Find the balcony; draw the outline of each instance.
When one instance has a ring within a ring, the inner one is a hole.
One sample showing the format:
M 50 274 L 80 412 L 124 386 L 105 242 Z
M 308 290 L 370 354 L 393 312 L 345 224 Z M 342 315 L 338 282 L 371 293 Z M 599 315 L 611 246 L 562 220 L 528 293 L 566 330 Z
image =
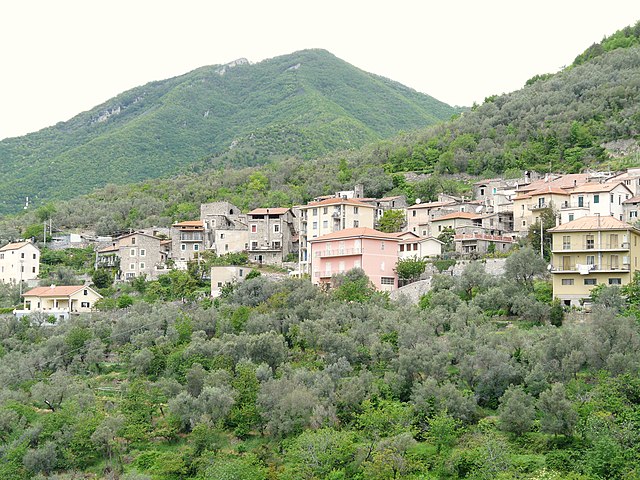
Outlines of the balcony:
M 630 272 L 631 269 L 629 264 L 615 264 L 607 263 L 600 265 L 596 264 L 592 265 L 568 263 L 570 264 L 552 265 L 551 271 L 554 273 L 580 273 L 584 275 L 589 273 L 606 272 L 624 272 L 622 273 Z
M 345 248 L 343 249 L 330 250 L 318 251 L 314 252 L 314 257 L 319 258 L 354 255 L 358 255 L 363 253 L 363 248 Z
M 572 244 L 553 245 L 552 253 L 573 252 L 592 251 L 630 251 L 630 242 L 621 242 L 613 243 L 603 242 L 602 244 L 582 242 L 576 245 Z
M 335 270 L 330 270 L 318 271 L 314 272 L 314 277 L 319 278 L 329 278 L 335 275 L 342 274 L 346 273 L 347 270 L 339 270 L 333 269 Z
M 180 241 L 183 242 L 202 242 L 203 240 L 203 234 L 199 232 L 195 233 L 181 233 L 180 236 Z
M 589 209 L 590 207 L 590 202 L 562 202 L 560 206 L 561 211 L 562 210 L 577 209 Z
M 526 208 L 531 211 L 536 211 L 548 208 L 551 206 L 545 203 L 541 203 L 543 204 L 530 205 Z

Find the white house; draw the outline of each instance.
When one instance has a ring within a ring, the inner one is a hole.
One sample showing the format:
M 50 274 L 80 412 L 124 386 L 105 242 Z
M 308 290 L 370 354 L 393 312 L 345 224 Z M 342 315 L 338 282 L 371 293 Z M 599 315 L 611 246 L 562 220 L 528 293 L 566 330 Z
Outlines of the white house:
M 37 278 L 39 274 L 40 251 L 31 241 L 21 241 L 23 242 L 10 243 L 0 248 L 0 280 L 4 283 L 17 283 L 24 281 L 33 280 Z

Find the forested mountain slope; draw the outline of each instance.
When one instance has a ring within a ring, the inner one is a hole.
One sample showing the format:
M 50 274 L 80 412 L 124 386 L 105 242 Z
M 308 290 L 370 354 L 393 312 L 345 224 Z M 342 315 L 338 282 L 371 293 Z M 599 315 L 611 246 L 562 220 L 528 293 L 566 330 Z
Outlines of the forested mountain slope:
M 602 143 L 624 139 L 635 139 L 640 131 L 640 23 L 633 27 L 628 27 L 592 46 L 584 53 L 578 56 L 574 64 L 555 74 L 536 75 L 523 88 L 512 93 L 488 97 L 482 105 L 473 107 L 471 111 L 452 121 L 433 127 L 406 139 L 401 148 L 395 149 L 389 159 L 388 169 L 392 171 L 419 170 L 442 172 L 467 172 L 473 174 L 493 175 L 510 169 L 575 172 L 597 165 L 608 159 Z
M 3 167 L 0 177 L 0 213 L 15 211 L 23 204 L 26 196 L 38 199 L 69 198 L 104 185 L 108 182 L 122 184 L 162 176 L 203 158 L 216 155 L 217 160 L 243 165 L 263 163 L 275 156 L 288 155 L 310 158 L 338 149 L 351 148 L 394 135 L 397 131 L 419 128 L 448 118 L 457 111 L 448 105 L 389 80 L 360 70 L 322 50 L 307 50 L 267 60 L 251 66 L 245 61 L 200 68 L 184 75 L 134 88 L 70 120 L 28 135 L 0 141 L 0 157 Z M 232 158 L 219 156 L 231 150 Z

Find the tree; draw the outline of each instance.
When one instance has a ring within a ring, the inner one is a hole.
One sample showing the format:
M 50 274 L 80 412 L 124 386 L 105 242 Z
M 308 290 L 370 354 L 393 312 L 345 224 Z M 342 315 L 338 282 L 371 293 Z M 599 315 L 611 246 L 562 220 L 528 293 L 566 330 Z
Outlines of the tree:
M 400 259 L 398 261 L 395 270 L 401 280 L 412 281 L 416 281 L 425 270 L 427 262 L 423 259 L 419 259 L 416 257 L 412 257 L 414 258 Z
M 522 287 L 530 291 L 533 289 L 533 281 L 536 276 L 546 273 L 546 269 L 547 265 L 546 261 L 542 258 L 530 248 L 526 247 L 511 254 L 507 259 L 505 263 L 505 277 L 512 279 Z
M 542 220 L 543 233 L 543 247 L 544 258 L 547 262 L 550 261 L 551 255 L 551 249 L 552 235 L 548 230 L 556 226 L 556 214 L 551 206 L 541 210 L 539 219 L 530 226 L 527 238 L 532 247 L 536 252 L 540 252 L 540 224 Z
M 500 425 L 503 430 L 518 436 L 523 434 L 531 430 L 535 417 L 535 410 L 532 397 L 525 392 L 521 386 L 515 386 L 511 385 L 505 392 L 500 400 L 499 413 Z
M 449 227 L 445 227 L 442 231 L 437 238 L 440 241 L 444 244 L 442 248 L 444 252 L 450 252 L 454 250 L 454 244 L 453 239 L 454 241 L 455 230 Z
M 343 274 L 335 275 L 332 279 L 332 284 L 335 289 L 333 295 L 336 299 L 344 301 L 364 302 L 370 299 L 374 295 L 375 291 L 368 277 L 361 268 L 355 268 Z
M 572 435 L 577 419 L 577 413 L 573 410 L 571 402 L 567 398 L 564 385 L 560 383 L 554 383 L 551 387 L 551 389 L 541 393 L 538 402 L 538 407 L 542 414 L 540 426 L 543 432 L 553 434 Z
M 378 222 L 378 230 L 388 233 L 400 232 L 405 224 L 405 212 L 402 210 L 386 210 L 380 218 Z
M 110 270 L 102 268 L 98 268 L 100 269 L 95 270 L 92 276 L 92 281 L 94 285 L 98 288 L 108 288 L 113 284 L 114 276 Z
M 450 448 L 454 443 L 460 433 L 459 422 L 448 414 L 445 410 L 435 415 L 429 422 L 428 438 L 436 445 L 437 453 L 440 454 L 443 448 Z

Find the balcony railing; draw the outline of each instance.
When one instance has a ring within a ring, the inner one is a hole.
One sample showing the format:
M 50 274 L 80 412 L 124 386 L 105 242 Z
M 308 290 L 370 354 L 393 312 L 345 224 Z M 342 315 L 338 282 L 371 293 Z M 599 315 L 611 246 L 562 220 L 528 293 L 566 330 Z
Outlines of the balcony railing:
M 548 208 L 550 205 L 545 204 L 547 203 L 543 203 L 541 204 L 529 205 L 527 210 L 534 211 Z
M 199 242 L 203 241 L 203 237 L 202 233 L 181 233 L 180 236 L 180 241 L 192 241 Z
M 553 247 L 553 251 L 590 250 L 630 250 L 630 242 L 620 242 L 612 243 L 604 242 L 600 244 L 594 243 L 581 242 L 577 244 L 573 243 L 569 244 L 561 243 L 563 244 L 555 244 Z
M 314 256 L 318 258 L 339 256 L 354 255 L 363 254 L 363 248 L 343 248 L 345 249 L 325 250 L 321 250 L 314 252 Z
M 602 271 L 619 271 L 626 272 L 630 271 L 630 264 L 625 264 L 607 263 L 600 265 L 596 264 L 592 265 L 578 264 L 571 263 L 567 264 L 552 265 L 552 271 L 557 272 L 567 272 L 584 273 L 584 274 Z
M 562 210 L 567 209 L 574 209 L 583 208 L 588 209 L 590 206 L 590 202 L 586 201 L 587 202 L 562 202 L 560 206 L 561 211 Z

